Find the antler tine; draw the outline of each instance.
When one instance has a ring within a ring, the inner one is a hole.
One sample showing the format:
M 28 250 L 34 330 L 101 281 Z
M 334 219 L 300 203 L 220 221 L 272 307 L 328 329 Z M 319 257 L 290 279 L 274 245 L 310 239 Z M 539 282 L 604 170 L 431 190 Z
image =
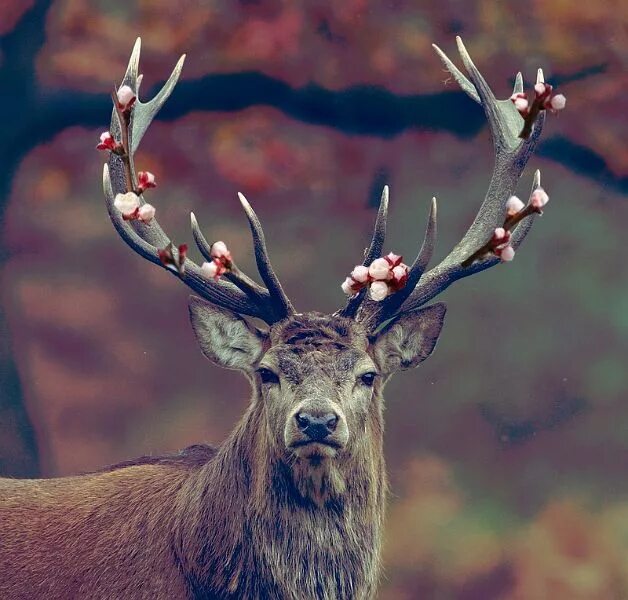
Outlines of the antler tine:
M 415 288 L 399 309 L 404 312 L 417 308 L 446 288 L 454 281 L 498 264 L 499 259 L 493 256 L 482 258 L 466 268 L 461 264 L 482 247 L 492 235 L 494 230 L 503 223 L 506 212 L 506 203 L 513 194 L 522 172 L 542 132 L 545 115 L 542 111 L 533 127 L 531 135 L 526 140 L 519 137 L 524 124 L 524 120 L 510 99 L 498 101 L 486 82 L 472 61 L 461 39 L 457 38 L 458 49 L 470 79 L 466 78 L 440 49 L 434 46 L 442 61 L 467 94 L 484 108 L 493 141 L 495 153 L 495 164 L 485 199 L 475 219 L 461 240 L 441 263 L 423 275 Z M 534 219 L 526 217 L 513 234 L 520 244 L 531 226 Z M 520 73 L 515 78 L 514 92 L 523 90 L 523 79 Z M 540 69 L 536 80 L 542 82 L 543 75 Z M 535 190 L 538 185 L 538 178 L 535 179 Z
M 260 318 L 271 324 L 283 318 L 272 295 L 241 272 L 236 266 L 224 276 L 230 281 L 206 277 L 199 266 L 191 260 L 181 255 L 154 218 L 148 224 L 137 220 L 126 221 L 114 204 L 116 195 L 132 191 L 138 195 L 140 207 L 146 204 L 136 184 L 134 161 L 134 154 L 144 134 L 155 116 L 172 92 L 179 78 L 185 57 L 181 57 L 169 78 L 157 95 L 146 103 L 140 101 L 137 95 L 140 77 L 138 72 L 141 44 L 139 37 L 134 46 L 122 84 L 130 87 L 136 97 L 129 114 L 125 115 L 114 99 L 114 110 L 109 131 L 119 140 L 123 150 L 122 155 L 112 151 L 103 174 L 103 180 L 108 212 L 115 228 L 124 241 L 136 252 L 151 262 L 167 269 L 192 289 L 213 304 L 246 315 Z M 193 218 L 193 232 L 203 255 L 207 257 L 207 243 Z M 165 248 L 169 249 L 178 268 L 162 262 L 160 254 Z
M 435 247 L 437 236 L 437 203 L 436 198 L 432 198 L 424 239 L 420 249 L 408 272 L 408 277 L 405 287 L 393 294 L 383 301 L 377 302 L 366 300 L 356 318 L 370 331 L 375 331 L 378 327 L 396 314 L 400 307 L 412 292 L 419 281 L 431 259 Z
M 168 268 L 167 270 L 177 276 L 193 290 L 214 304 L 249 316 L 261 318 L 268 322 L 272 315 L 265 312 L 260 311 L 260 304 L 254 301 L 231 284 L 209 280 L 203 276 L 199 266 L 191 260 L 185 258 L 185 271 L 181 274 Z M 158 254 L 158 248 L 138 234 L 128 221 L 124 220 L 120 212 L 114 205 L 115 195 L 113 189 L 108 166 L 105 163 L 103 171 L 103 185 L 108 213 L 114 227 L 124 241 L 138 254 L 152 263 L 163 267 Z
M 369 265 L 373 260 L 381 255 L 383 248 L 386 236 L 388 212 L 389 200 L 389 186 L 385 185 L 383 189 L 381 197 L 371 242 L 369 247 L 365 254 L 364 265 Z
M 370 245 L 366 251 L 363 263 L 364 266 L 368 266 L 376 258 L 381 255 L 385 241 L 387 225 L 389 198 L 389 186 L 385 185 L 383 189 Z M 364 288 L 359 293 L 348 300 L 346 306 L 334 314 L 350 318 L 354 318 L 366 296 Z
M 232 261 L 230 270 L 224 273 L 224 277 L 230 281 L 239 288 L 246 294 L 260 301 L 265 302 L 269 300 L 269 295 L 268 290 L 260 286 L 237 267 L 237 265 Z M 199 250 L 205 259 L 210 262 L 215 260 L 211 253 L 211 244 L 209 244 L 201 231 L 197 219 L 192 211 L 190 214 L 193 236 Z
M 268 255 L 264 233 L 260 221 L 248 201 L 242 193 L 237 193 L 249 223 L 254 243 L 254 249 L 258 270 L 269 291 L 271 300 L 277 316 L 277 320 L 281 320 L 287 316 L 295 313 L 295 310 L 283 289 L 274 271 Z
M 501 261 L 497 256 L 491 255 L 478 261 L 467 267 L 463 267 L 459 264 L 443 261 L 423 275 L 419 282 L 401 308 L 401 312 L 408 312 L 418 308 L 432 299 L 443 291 L 452 283 L 457 280 L 482 271 L 494 266 Z M 512 234 L 511 243 L 514 249 L 518 248 L 532 228 L 536 215 L 532 214 L 521 221 Z M 534 177 L 531 193 L 540 188 L 540 171 L 536 170 Z

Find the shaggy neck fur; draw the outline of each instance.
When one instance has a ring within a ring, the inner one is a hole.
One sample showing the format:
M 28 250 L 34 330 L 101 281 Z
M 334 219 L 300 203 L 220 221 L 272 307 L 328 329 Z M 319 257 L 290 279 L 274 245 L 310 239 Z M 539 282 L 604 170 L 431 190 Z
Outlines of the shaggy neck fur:
M 202 468 L 181 491 L 178 500 L 181 517 L 176 533 L 175 551 L 194 598 L 215 599 L 339 600 L 349 598 L 357 600 L 373 598 L 378 577 L 382 522 L 385 505 L 386 483 L 382 445 L 381 414 L 370 425 L 372 433 L 358 441 L 349 458 L 334 459 L 334 463 L 307 465 L 307 461 L 297 462 L 274 447 L 266 427 L 259 426 L 264 417 L 260 402 L 254 401 L 239 425 L 218 451 L 216 457 Z

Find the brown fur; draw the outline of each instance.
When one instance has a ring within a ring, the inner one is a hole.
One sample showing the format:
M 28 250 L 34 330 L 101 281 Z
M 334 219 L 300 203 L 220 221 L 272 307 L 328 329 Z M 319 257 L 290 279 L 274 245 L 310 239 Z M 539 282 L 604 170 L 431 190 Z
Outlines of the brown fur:
M 256 331 L 234 314 L 193 301 L 193 323 L 204 353 L 217 363 L 247 372 L 255 390 L 250 406 L 227 440 L 218 449 L 202 445 L 192 446 L 178 454 L 162 457 L 147 456 L 108 467 L 97 473 L 59 479 L 23 481 L 0 479 L 0 598 L 18 600 L 87 598 L 92 599 L 318 600 L 373 599 L 379 574 L 381 535 L 387 489 L 383 451 L 383 383 L 394 369 L 421 361 L 432 351 L 445 311 L 436 305 L 415 319 L 403 318 L 370 344 L 362 327 L 350 320 L 315 314 L 297 315 L 275 326 L 267 333 Z M 340 421 L 331 437 L 339 442 L 337 446 L 293 446 L 302 434 L 295 425 L 295 410 L 337 410 Z M 259 366 L 281 372 L 281 382 L 265 383 L 256 371 Z M 362 383 L 362 374 L 375 370 L 379 373 L 372 388 Z M 225 334 L 211 325 L 218 320 Z

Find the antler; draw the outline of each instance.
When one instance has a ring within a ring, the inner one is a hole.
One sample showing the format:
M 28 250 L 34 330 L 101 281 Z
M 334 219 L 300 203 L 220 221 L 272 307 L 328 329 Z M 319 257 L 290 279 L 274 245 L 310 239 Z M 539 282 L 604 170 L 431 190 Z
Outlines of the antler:
M 483 251 L 488 245 L 496 229 L 505 223 L 507 202 L 513 194 L 520 176 L 542 132 L 545 116 L 545 111 L 536 112 L 534 121 L 523 118 L 511 99 L 497 100 L 487 83 L 472 61 L 461 39 L 457 37 L 458 50 L 469 77 L 468 79 L 437 46 L 433 46 L 445 65 L 464 91 L 484 108 L 494 145 L 495 164 L 486 196 L 475 219 L 461 240 L 439 264 L 424 273 L 433 251 L 436 235 L 436 199 L 432 200 L 428 223 L 422 247 L 409 272 L 406 286 L 379 302 L 367 298 L 364 289 L 345 306 L 338 314 L 354 317 L 373 330 L 399 312 L 412 311 L 429 301 L 455 281 L 494 266 L 501 260 L 495 254 Z M 520 245 L 532 226 L 536 210 L 526 209 L 518 217 L 504 224 L 514 228 L 510 243 L 514 249 Z M 371 246 L 380 252 L 384 242 L 385 228 L 379 223 L 385 220 L 388 194 L 385 190 L 386 201 L 381 204 Z M 517 73 L 513 93 L 523 95 L 523 75 Z M 532 192 L 540 189 L 540 172 L 536 171 L 533 181 Z M 544 84 L 542 69 L 538 69 L 537 84 Z M 528 129 L 533 124 L 532 132 L 527 136 L 523 125 Z
M 108 164 L 104 165 L 103 184 L 108 212 L 115 228 L 124 241 L 136 252 L 149 261 L 167 269 L 192 289 L 213 304 L 229 309 L 241 314 L 260 318 L 269 324 L 279 321 L 295 311 L 283 290 L 268 258 L 263 231 L 257 216 L 243 195 L 239 196 L 249 222 L 253 237 L 257 266 L 266 288 L 259 285 L 240 271 L 231 260 L 224 276 L 227 281 L 206 276 L 201 267 L 185 256 L 187 246 L 176 248 L 154 218 L 148 224 L 138 219 L 127 220 L 114 204 L 117 194 L 137 193 L 140 208 L 146 204 L 141 193 L 143 189 L 137 185 L 137 178 L 134 163 L 134 155 L 145 132 L 155 116 L 172 92 L 180 76 L 185 56 L 181 57 L 166 83 L 156 96 L 148 102 L 141 102 L 137 96 L 142 77 L 138 72 L 141 42 L 139 37 L 133 49 L 121 87 L 128 85 L 134 96 L 125 112 L 114 94 L 114 111 L 112 116 L 110 133 L 111 149 L 115 146 L 116 150 L 111 152 Z M 201 232 L 194 214 L 190 214 L 193 235 L 201 253 L 210 263 L 213 259 L 211 248 Z

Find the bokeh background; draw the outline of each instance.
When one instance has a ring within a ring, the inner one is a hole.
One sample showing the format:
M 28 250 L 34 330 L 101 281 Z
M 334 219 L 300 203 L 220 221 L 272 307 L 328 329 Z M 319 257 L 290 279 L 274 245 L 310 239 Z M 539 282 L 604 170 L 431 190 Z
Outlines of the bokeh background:
M 20 477 L 69 475 L 142 454 L 172 451 L 198 441 L 220 442 L 245 408 L 249 389 L 241 376 L 211 367 L 197 349 L 187 317 L 187 290 L 174 278 L 135 255 L 117 238 L 104 209 L 101 187 L 103 155 L 94 150 L 100 132 L 109 126 L 111 86 L 121 78 L 136 35 L 143 37 L 144 97 L 166 78 L 181 52 L 189 53 L 182 81 L 144 140 L 136 164 L 157 174 L 160 186 L 150 194 L 162 225 L 177 242 L 190 242 L 189 211 L 194 209 L 209 239 L 225 239 L 245 271 L 254 272 L 249 235 L 235 192 L 246 192 L 264 222 L 275 267 L 298 308 L 333 311 L 344 301 L 339 285 L 366 245 L 382 185 L 391 184 L 390 249 L 412 258 L 421 237 L 430 197 L 439 197 L 440 236 L 436 258 L 442 258 L 465 231 L 484 196 L 492 166 L 492 150 L 481 111 L 452 81 L 429 46 L 434 41 L 455 58 L 455 34 L 462 34 L 475 61 L 500 97 L 508 96 L 517 69 L 530 81 L 539 66 L 568 99 L 567 110 L 548 119 L 543 140 L 522 180 L 519 193 L 527 198 L 533 170 L 539 168 L 552 201 L 513 262 L 457 283 L 443 295 L 450 309 L 437 352 L 417 370 L 400 375 L 387 387 L 387 457 L 392 485 L 381 599 L 628 599 L 628 271 L 625 266 L 628 176 L 627 124 L 628 3 L 620 1 L 346 0 L 339 2 L 263 0 L 196 1 L 4 0 L 0 5 L 0 208 L 1 212 L 0 409 L 0 474 Z

